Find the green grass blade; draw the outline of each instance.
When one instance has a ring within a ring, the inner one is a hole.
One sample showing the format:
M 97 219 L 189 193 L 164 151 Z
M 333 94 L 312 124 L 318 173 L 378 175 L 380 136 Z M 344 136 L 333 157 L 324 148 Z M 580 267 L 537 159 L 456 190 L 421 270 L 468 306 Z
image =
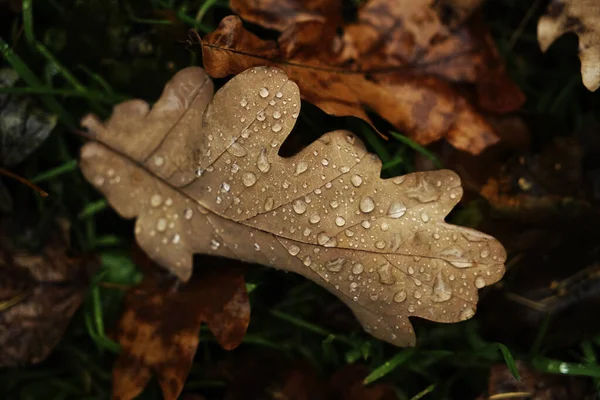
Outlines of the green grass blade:
M 38 183 L 44 181 L 54 178 L 66 173 L 76 170 L 78 166 L 78 161 L 73 159 L 68 161 L 61 165 L 52 169 L 40 174 L 29 180 L 34 183 Z
M 549 373 L 556 374 L 579 376 L 585 376 L 597 378 L 600 378 L 600 365 L 594 364 L 585 364 L 566 362 L 542 357 L 533 358 L 532 365 L 538 370 Z
M 95 214 L 104 210 L 108 207 L 108 203 L 106 199 L 103 199 L 87 204 L 85 208 L 79 213 L 78 218 L 81 219 L 86 219 Z
M 505 345 L 500 343 L 496 343 L 496 345 L 500 351 L 509 370 L 513 376 L 516 380 L 520 380 L 520 375 L 517 368 L 515 360 L 510 350 Z
M 433 383 L 435 384 L 432 384 L 411 398 L 411 400 L 418 400 L 422 398 L 433 391 L 436 388 L 437 384 Z
M 399 133 L 390 131 L 389 134 L 395 139 L 399 141 L 420 153 L 431 161 L 438 168 L 444 168 L 443 165 L 436 155 L 431 152 L 424 147 L 407 137 Z
M 404 363 L 416 353 L 416 349 L 412 348 L 411 349 L 407 349 L 400 352 L 395 356 L 374 370 L 363 380 L 363 384 L 366 385 L 374 382 L 380 379 L 391 372 Z

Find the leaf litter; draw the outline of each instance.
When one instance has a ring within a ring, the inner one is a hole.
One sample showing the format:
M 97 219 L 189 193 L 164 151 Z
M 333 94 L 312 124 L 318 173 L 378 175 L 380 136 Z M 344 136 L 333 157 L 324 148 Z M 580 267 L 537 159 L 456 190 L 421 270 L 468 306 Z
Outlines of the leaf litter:
M 416 173 L 385 180 L 380 179 L 381 160 L 367 152 L 362 142 L 349 131 L 331 131 L 292 157 L 282 159 L 277 152 L 294 126 L 300 110 L 299 87 L 278 67 L 256 67 L 237 75 L 213 96 L 213 83 L 203 70 L 192 66 L 177 73 L 153 107 L 138 99 L 118 104 L 106 124 L 91 115 L 82 120 L 97 140 L 82 147 L 80 166 L 86 178 L 105 195 L 113 208 L 124 218 L 137 218 L 135 228 L 137 242 L 150 257 L 185 282 L 192 274 L 192 254 L 201 253 L 253 262 L 300 274 L 325 287 L 348 305 L 366 330 L 376 337 L 399 346 L 415 345 L 415 334 L 407 317 L 419 317 L 440 322 L 458 322 L 474 316 L 479 289 L 496 282 L 503 275 L 506 254 L 500 242 L 483 233 L 445 223 L 444 218 L 463 195 L 458 176 L 449 170 Z

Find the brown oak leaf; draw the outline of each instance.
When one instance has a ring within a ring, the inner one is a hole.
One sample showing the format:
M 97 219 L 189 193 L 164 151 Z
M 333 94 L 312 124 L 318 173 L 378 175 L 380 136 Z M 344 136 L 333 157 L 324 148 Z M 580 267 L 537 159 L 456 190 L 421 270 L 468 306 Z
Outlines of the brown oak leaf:
M 45 359 L 61 339 L 71 318 L 80 305 L 87 290 L 90 278 L 99 265 L 97 258 L 93 256 L 75 257 L 69 256 L 68 226 L 62 221 L 59 226 L 51 235 L 40 252 L 34 252 L 17 247 L 4 231 L 0 238 L 0 367 L 15 366 L 37 363 Z M 2 224 L 3 231 L 8 225 Z M 22 230 L 22 222 L 18 225 Z
M 463 194 L 458 175 L 449 170 L 415 173 L 389 179 L 380 179 L 381 163 L 351 132 L 341 130 L 327 133 L 294 156 L 284 158 L 277 154 L 296 122 L 301 106 L 299 88 L 282 70 L 272 67 L 255 67 L 237 75 L 214 95 L 212 82 L 201 68 L 188 68 L 179 72 L 168 84 L 153 108 L 139 99 L 117 105 L 106 124 L 89 115 L 82 123 L 95 134 L 97 140 L 82 147 L 80 166 L 86 178 L 102 191 L 116 211 L 125 218 L 137 218 L 135 231 L 138 244 L 153 259 L 185 281 L 192 273 L 192 254 L 201 253 L 238 259 L 299 273 L 330 290 L 350 307 L 366 330 L 379 338 L 401 346 L 414 345 L 415 338 L 409 315 L 446 323 L 469 319 L 475 312 L 479 289 L 502 278 L 506 251 L 496 239 L 477 231 L 444 223 L 444 219 Z
M 198 344 L 201 324 L 205 321 L 223 348 L 230 350 L 238 346 L 243 339 L 250 319 L 250 306 L 242 271 L 238 268 L 220 268 L 204 274 L 197 274 L 186 284 L 179 284 L 173 280 L 147 275 L 142 283 L 127 294 L 125 301 L 125 310 L 118 327 L 117 338 L 122 347 L 122 351 L 113 369 L 113 397 L 122 400 L 135 398 L 143 389 L 151 377 L 152 371 L 156 374 L 166 400 L 175 400 L 179 396 L 189 373 Z
M 283 32 L 277 41 L 263 40 L 246 30 L 235 16 L 224 17 L 216 31 L 204 37 L 202 49 L 205 67 L 212 77 L 222 77 L 238 73 L 250 67 L 267 64 L 280 67 L 300 85 L 303 98 L 335 116 L 355 116 L 371 122 L 365 109 L 373 110 L 416 141 L 427 144 L 445 137 L 454 147 L 476 154 L 498 141 L 493 128 L 479 111 L 451 83 L 466 82 L 476 84 L 480 107 L 496 112 L 506 112 L 519 108 L 525 99 L 517 86 L 509 80 L 489 34 L 477 15 L 468 19 L 478 2 L 449 2 L 370 0 L 359 9 L 357 23 L 346 25 L 339 18 L 341 7 L 336 1 L 296 2 L 282 1 L 274 8 L 268 0 L 251 1 L 234 0 L 231 7 L 244 19 Z M 337 34 L 337 29 L 343 29 L 344 35 Z
M 548 7 L 547 14 L 540 18 L 537 31 L 538 39 L 542 51 L 546 51 L 557 38 L 568 32 L 576 33 L 579 38 L 579 57 L 581 61 L 581 73 L 584 85 L 591 91 L 597 90 L 600 86 L 600 3 L 596 0 L 553 0 Z

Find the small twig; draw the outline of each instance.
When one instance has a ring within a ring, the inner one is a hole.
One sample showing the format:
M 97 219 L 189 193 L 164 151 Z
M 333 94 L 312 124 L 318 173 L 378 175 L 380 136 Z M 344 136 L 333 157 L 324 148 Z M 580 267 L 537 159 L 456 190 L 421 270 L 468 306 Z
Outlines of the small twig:
M 13 173 L 10 171 L 3 168 L 0 168 L 0 175 L 3 175 L 18 181 L 19 182 L 31 188 L 37 192 L 41 197 L 47 197 L 48 193 L 43 190 L 39 187 L 30 181 L 18 175 Z

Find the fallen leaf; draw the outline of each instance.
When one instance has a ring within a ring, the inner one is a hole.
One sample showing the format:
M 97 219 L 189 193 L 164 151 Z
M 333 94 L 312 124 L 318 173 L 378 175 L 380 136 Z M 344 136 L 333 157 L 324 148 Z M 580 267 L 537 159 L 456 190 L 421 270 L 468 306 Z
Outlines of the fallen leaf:
M 113 369 L 113 395 L 115 399 L 123 400 L 135 398 L 143 389 L 150 379 L 152 372 L 156 374 L 166 400 L 177 399 L 182 390 L 192 364 L 199 341 L 200 326 L 205 321 L 223 348 L 230 350 L 238 346 L 244 337 L 250 318 L 250 307 L 243 274 L 239 269 L 222 267 L 204 274 L 197 274 L 185 285 L 173 280 L 147 275 L 142 283 L 127 294 L 125 301 L 125 309 L 118 326 L 117 338 L 122 347 L 122 351 Z
M 0 367 L 15 366 L 37 363 L 46 358 L 60 340 L 72 316 L 80 305 L 86 292 L 91 276 L 98 266 L 96 257 L 86 257 L 74 258 L 69 256 L 68 227 L 62 224 L 52 235 L 39 253 L 24 250 L 16 247 L 12 240 L 4 232 L 0 237 Z M 6 223 L 1 228 L 6 229 Z
M 537 29 L 538 41 L 544 53 L 556 39 L 562 35 L 569 32 L 576 33 L 579 38 L 579 57 L 581 61 L 581 73 L 584 85 L 591 91 L 597 90 L 600 86 L 600 3 L 596 0 L 553 0 L 548 7 L 547 14 L 540 18 Z
M 148 103 L 136 99 L 118 105 L 105 125 L 92 115 L 82 121 L 98 140 L 82 147 L 80 165 L 85 177 L 99 189 L 123 218 L 137 218 L 135 231 L 138 244 L 153 259 L 183 280 L 190 279 L 193 252 L 239 259 L 299 273 L 330 290 L 351 308 L 365 329 L 377 337 L 399 346 L 414 345 L 415 338 L 409 315 L 440 322 L 458 322 L 474 316 L 479 289 L 502 278 L 506 254 L 501 244 L 488 235 L 466 228 L 445 224 L 444 218 L 463 195 L 459 177 L 450 170 L 415 173 L 389 179 L 380 179 L 381 161 L 367 151 L 358 138 L 348 131 L 329 132 L 294 156 L 282 158 L 277 153 L 296 122 L 300 108 L 299 87 L 278 68 L 257 66 L 236 76 L 213 96 L 213 84 L 201 68 L 182 69 L 166 86 L 162 96 L 150 111 Z
M 468 19 L 478 2 L 449 2 L 370 0 L 359 9 L 357 23 L 344 26 L 340 18 L 341 5 L 335 1 L 293 2 L 283 1 L 274 6 L 267 0 L 252 1 L 234 0 L 231 7 L 244 19 L 282 32 L 277 42 L 261 39 L 244 29 L 240 20 L 234 16 L 224 18 L 216 31 L 204 37 L 202 44 L 204 66 L 212 77 L 224 77 L 258 65 L 273 65 L 282 69 L 300 85 L 302 97 L 332 115 L 359 117 L 371 123 L 365 108 L 373 110 L 419 143 L 427 144 L 445 137 L 454 147 L 476 154 L 498 140 L 491 125 L 450 82 L 476 83 L 480 107 L 497 112 L 508 112 L 521 106 L 524 98 L 518 87 L 508 79 L 490 36 L 479 18 Z M 335 30 L 344 28 L 345 33 L 339 36 Z

